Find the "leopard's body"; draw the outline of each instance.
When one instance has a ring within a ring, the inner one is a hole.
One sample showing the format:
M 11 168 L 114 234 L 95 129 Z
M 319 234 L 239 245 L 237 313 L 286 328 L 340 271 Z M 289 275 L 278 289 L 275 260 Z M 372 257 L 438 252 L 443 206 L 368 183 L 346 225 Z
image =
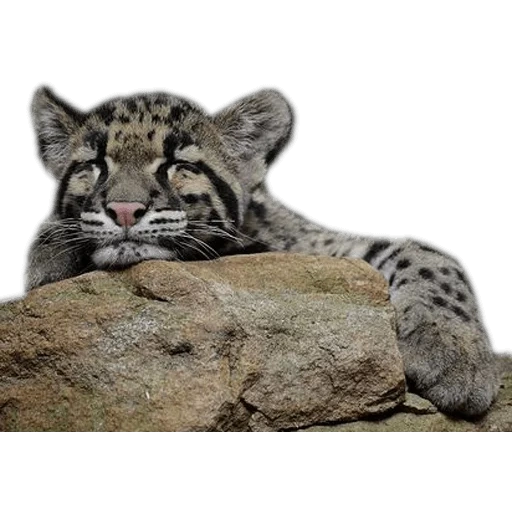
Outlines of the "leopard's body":
M 54 212 L 43 225 L 31 249 L 27 279 L 29 289 L 98 268 L 121 268 L 145 259 L 187 259 L 210 258 L 221 255 L 267 251 L 288 251 L 365 259 L 386 277 L 396 312 L 399 344 L 409 384 L 444 411 L 470 416 L 485 413 L 497 393 L 498 381 L 494 359 L 468 278 L 456 260 L 434 248 L 411 240 L 375 239 L 328 231 L 284 207 L 267 192 L 264 182 L 265 172 L 290 137 L 293 113 L 285 99 L 276 91 L 263 91 L 245 98 L 212 117 L 187 100 L 166 94 L 147 94 L 111 100 L 87 113 L 79 112 L 44 88 L 35 93 L 33 114 L 42 160 L 60 182 Z

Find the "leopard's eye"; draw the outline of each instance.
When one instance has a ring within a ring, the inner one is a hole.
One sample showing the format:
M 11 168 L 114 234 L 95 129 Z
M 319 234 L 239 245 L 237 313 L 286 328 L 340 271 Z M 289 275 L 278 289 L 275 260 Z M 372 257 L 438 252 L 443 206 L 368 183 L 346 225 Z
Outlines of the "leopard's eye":
M 155 174 L 158 179 L 161 180 L 168 180 L 170 181 L 176 170 L 176 166 L 174 163 L 164 162 L 157 169 Z
M 200 172 L 199 168 L 198 167 L 195 163 L 183 161 L 178 161 L 177 160 L 176 165 L 179 170 L 184 170 L 189 171 L 195 174 L 199 174 Z
M 183 161 L 179 161 L 171 162 L 165 162 L 161 164 L 158 168 L 156 172 L 157 177 L 166 179 L 170 181 L 176 172 L 177 171 L 188 171 L 194 174 L 199 174 L 200 172 L 194 163 Z
M 77 170 L 74 174 L 74 179 L 79 180 L 87 181 L 95 183 L 98 179 L 101 173 L 100 168 L 94 164 L 86 163 Z
M 199 177 L 203 175 L 203 173 L 197 164 L 189 162 L 180 161 L 176 163 L 176 168 L 179 174 L 181 180 L 190 181 L 196 181 Z

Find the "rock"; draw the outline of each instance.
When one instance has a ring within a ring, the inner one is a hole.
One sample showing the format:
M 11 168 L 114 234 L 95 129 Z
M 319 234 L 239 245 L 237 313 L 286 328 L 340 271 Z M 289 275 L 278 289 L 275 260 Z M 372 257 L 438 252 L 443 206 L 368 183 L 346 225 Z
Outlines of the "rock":
M 415 394 L 407 392 L 405 400 L 400 406 L 398 411 L 402 412 L 417 414 L 433 414 L 437 412 L 437 408 L 433 404 L 427 400 Z
M 303 430 L 308 431 L 328 431 L 335 432 L 346 431 L 363 432 L 390 431 L 394 432 L 417 431 L 499 431 L 508 432 L 512 431 L 512 356 L 508 355 L 498 356 L 498 363 L 502 370 L 502 381 L 501 388 L 495 403 L 486 415 L 473 421 L 467 421 L 462 419 L 452 418 L 436 411 L 435 407 L 427 401 L 408 392 L 406 401 L 390 414 L 374 418 L 370 420 L 358 421 L 326 426 L 315 426 Z
M 501 389 L 507 389 L 508 385 L 508 379 L 512 377 L 512 354 L 502 354 L 500 355 L 496 355 L 496 361 L 499 373 L 500 373 L 503 380 L 501 385 Z M 509 397 L 512 402 L 512 395 Z M 512 382 L 509 383 L 512 385 Z
M 125 430 L 180 431 L 209 430 L 289 430 L 386 414 L 405 400 L 404 374 L 394 332 L 394 316 L 384 279 L 362 261 L 276 253 L 222 258 L 211 262 L 145 262 L 122 272 L 95 272 L 30 291 L 25 299 L 0 305 L 0 430 Z

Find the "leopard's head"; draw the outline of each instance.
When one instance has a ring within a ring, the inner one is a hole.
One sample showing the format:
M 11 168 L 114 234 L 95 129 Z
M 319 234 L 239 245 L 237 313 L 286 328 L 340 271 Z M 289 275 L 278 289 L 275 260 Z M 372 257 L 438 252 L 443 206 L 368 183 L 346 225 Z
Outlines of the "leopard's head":
M 85 241 L 92 262 L 99 268 L 118 268 L 148 259 L 193 259 L 213 257 L 219 245 L 235 237 L 243 221 L 245 211 L 252 191 L 261 184 L 267 167 L 280 151 L 290 135 L 292 120 L 291 110 L 285 99 L 275 91 L 265 90 L 243 99 L 213 116 L 189 101 L 172 95 L 160 93 L 144 94 L 110 100 L 88 112 L 81 112 L 58 97 L 47 88 L 41 88 L 35 94 L 32 111 L 41 157 L 46 167 L 59 181 L 54 217 L 65 226 L 73 226 L 73 240 Z

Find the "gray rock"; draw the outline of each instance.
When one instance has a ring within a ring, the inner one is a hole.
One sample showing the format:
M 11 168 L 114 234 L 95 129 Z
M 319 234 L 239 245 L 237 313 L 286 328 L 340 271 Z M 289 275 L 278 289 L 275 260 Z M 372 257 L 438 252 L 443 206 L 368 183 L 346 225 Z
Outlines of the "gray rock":
M 210 262 L 145 262 L 122 272 L 96 272 L 36 289 L 20 301 L 0 305 L 0 430 L 131 430 L 173 431 L 213 430 L 265 430 L 296 429 L 319 424 L 355 420 L 390 411 L 404 401 L 405 382 L 394 331 L 394 316 L 384 279 L 362 261 L 277 253 L 223 258 Z
M 399 408 L 400 412 L 412 413 L 415 414 L 434 414 L 437 412 L 437 408 L 433 404 L 427 400 L 415 394 L 411 393 L 406 393 L 406 397 L 405 401 Z
M 493 432 L 512 432 L 512 355 L 501 355 L 496 358 L 502 374 L 502 383 L 496 401 L 486 415 L 469 421 L 459 418 L 449 417 L 437 411 L 435 407 L 426 400 L 411 393 L 407 393 L 406 401 L 389 414 L 372 419 L 321 426 L 314 426 L 303 430 L 318 432 L 369 432 L 386 431 L 391 432 L 432 431 Z

